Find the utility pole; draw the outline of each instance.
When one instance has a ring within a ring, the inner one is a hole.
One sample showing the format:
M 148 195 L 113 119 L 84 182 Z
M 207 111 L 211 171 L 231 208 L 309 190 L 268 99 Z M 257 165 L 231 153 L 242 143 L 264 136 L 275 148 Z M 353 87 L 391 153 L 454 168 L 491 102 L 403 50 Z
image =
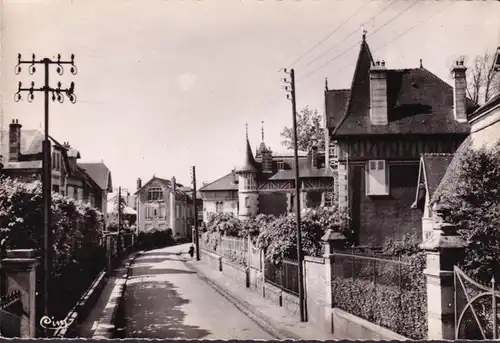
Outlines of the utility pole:
M 199 245 L 199 235 L 198 220 L 198 216 L 196 204 L 196 192 L 197 194 L 196 185 L 196 175 L 195 166 L 192 166 L 192 173 L 193 195 L 194 217 L 195 237 L 194 242 L 195 244 L 196 260 L 200 262 Z
M 117 238 L 117 246 L 118 254 L 122 253 L 121 252 L 121 243 L 122 221 L 123 223 L 122 217 L 123 213 L 122 208 L 123 201 L 122 203 L 122 190 L 126 192 L 128 192 L 128 190 L 127 189 L 123 189 L 120 185 L 117 190 L 118 190 L 117 204 L 118 216 Z M 115 190 L 116 192 L 116 187 Z
M 44 226 L 44 315 L 50 318 L 49 311 L 50 296 L 49 287 L 49 283 L 51 272 L 52 235 L 51 228 L 51 147 L 49 137 L 49 94 L 52 93 L 52 100 L 63 103 L 65 94 L 72 104 L 76 102 L 76 96 L 74 93 L 74 82 L 70 82 L 70 87 L 65 89 L 61 88 L 61 82 L 57 82 L 57 88 L 51 88 L 49 84 L 49 66 L 54 64 L 58 65 L 56 70 L 59 75 L 64 75 L 64 70 L 63 65 L 71 65 L 70 71 L 73 75 L 77 75 L 77 69 L 74 63 L 74 54 L 71 54 L 71 60 L 62 62 L 60 53 L 55 61 L 48 58 L 37 60 L 34 53 L 31 60 L 21 60 L 21 54 L 18 54 L 18 63 L 15 69 L 16 75 L 22 71 L 21 65 L 25 64 L 29 65 L 29 74 L 32 75 L 37 71 L 35 65 L 44 65 L 44 86 L 40 88 L 35 88 L 35 83 L 31 81 L 31 87 L 23 89 L 21 81 L 18 85 L 18 90 L 15 94 L 15 102 L 22 100 L 21 92 L 28 92 L 27 100 L 31 103 L 34 99 L 34 92 L 44 92 L 44 108 L 45 132 L 42 150 L 43 152 L 43 175 L 42 179 L 43 185 L 43 209 Z M 47 337 L 48 331 L 44 330 Z
M 285 83 L 290 84 L 290 87 L 286 86 L 284 87 L 287 92 L 287 99 L 291 100 L 292 104 L 293 122 L 293 137 L 294 151 L 295 173 L 295 182 L 296 194 L 295 198 L 296 208 L 297 242 L 298 277 L 299 301 L 301 323 L 306 321 L 305 310 L 303 274 L 303 255 L 302 251 L 301 228 L 300 201 L 300 185 L 299 172 L 298 155 L 297 132 L 297 117 L 296 104 L 295 81 L 294 69 L 291 69 L 289 73 L 284 69 L 285 74 L 290 75 L 290 82 L 285 78 Z

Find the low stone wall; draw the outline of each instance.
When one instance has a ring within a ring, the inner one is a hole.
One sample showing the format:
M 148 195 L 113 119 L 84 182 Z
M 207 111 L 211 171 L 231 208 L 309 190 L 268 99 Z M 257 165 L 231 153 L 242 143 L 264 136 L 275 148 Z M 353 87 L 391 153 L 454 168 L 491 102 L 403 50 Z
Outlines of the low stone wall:
M 299 314 L 299 305 L 298 296 L 294 295 L 290 293 L 286 292 L 270 283 L 266 282 L 264 288 L 264 297 L 277 306 L 284 307 L 289 313 L 294 314 Z
M 336 308 L 331 308 L 331 333 L 338 337 L 347 337 L 351 340 L 409 340 L 407 338 L 387 329 L 351 314 Z
M 213 268 L 217 270 L 221 271 L 222 261 L 222 257 L 209 251 L 204 249 L 200 249 L 200 254 L 207 263 L 208 264 Z
M 255 291 L 262 293 L 263 287 L 263 283 L 264 279 L 263 274 L 261 271 L 251 267 L 250 269 L 249 267 L 249 276 L 250 288 Z
M 222 273 L 243 284 L 247 284 L 247 282 L 248 278 L 246 269 L 243 267 L 238 266 L 222 258 L 221 260 L 222 268 Z
M 68 314 L 65 319 L 67 326 L 55 331 L 54 338 L 74 338 L 77 334 L 76 329 L 78 324 L 82 322 L 88 315 L 90 311 L 97 301 L 101 293 L 107 282 L 106 272 L 104 269 L 94 281 L 89 288 L 79 300 L 78 302 Z

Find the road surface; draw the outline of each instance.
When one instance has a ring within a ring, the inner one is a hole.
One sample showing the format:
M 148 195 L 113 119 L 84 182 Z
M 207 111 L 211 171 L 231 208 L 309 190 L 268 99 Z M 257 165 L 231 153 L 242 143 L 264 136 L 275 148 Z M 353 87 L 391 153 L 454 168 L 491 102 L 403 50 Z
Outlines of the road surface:
M 124 337 L 129 338 L 155 338 L 164 339 L 168 338 L 191 339 L 274 339 L 220 294 L 207 284 L 184 264 L 176 253 L 180 251 L 187 252 L 189 245 L 182 245 L 149 251 L 137 257 L 131 267 L 130 277 L 127 282 L 124 306 L 125 322 Z

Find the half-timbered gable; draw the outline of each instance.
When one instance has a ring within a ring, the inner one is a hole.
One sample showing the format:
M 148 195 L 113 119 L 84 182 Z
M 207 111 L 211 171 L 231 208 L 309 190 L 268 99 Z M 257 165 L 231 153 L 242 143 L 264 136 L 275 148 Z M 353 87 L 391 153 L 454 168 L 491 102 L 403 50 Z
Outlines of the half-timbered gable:
M 337 193 L 339 205 L 350 210 L 352 228 L 358 234 L 358 244 L 372 243 L 381 244 L 385 237 L 398 236 L 416 230 L 421 231 L 421 215 L 410 208 L 415 198 L 421 154 L 446 154 L 453 153 L 467 136 L 470 130 L 466 117 L 476 107 L 466 98 L 464 84 L 466 68 L 459 62 L 453 70 L 455 87 L 451 86 L 423 67 L 422 62 L 418 68 L 392 70 L 387 68 L 384 62 L 375 61 L 364 36 L 363 37 L 350 91 L 325 89 L 325 111 L 328 139 L 336 144 L 338 171 Z

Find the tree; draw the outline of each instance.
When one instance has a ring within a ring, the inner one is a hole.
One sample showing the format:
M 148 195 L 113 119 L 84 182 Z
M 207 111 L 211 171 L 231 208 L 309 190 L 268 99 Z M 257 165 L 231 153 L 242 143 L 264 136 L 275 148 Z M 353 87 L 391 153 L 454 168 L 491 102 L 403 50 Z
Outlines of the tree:
M 493 67 L 494 59 L 494 54 L 485 53 L 483 56 L 476 56 L 467 70 L 467 96 L 476 103 L 481 105 L 488 101 L 493 95 L 500 91 L 500 72 Z M 463 56 L 462 57 L 465 63 L 469 59 Z
M 312 110 L 307 106 L 297 114 L 297 142 L 298 150 L 301 151 L 308 152 L 313 145 L 317 146 L 319 151 L 324 151 L 325 147 L 325 141 L 324 132 L 321 123 L 321 117 L 318 112 L 318 110 Z M 293 128 L 284 127 L 281 135 L 284 139 L 282 145 L 289 149 L 294 149 L 293 141 Z
M 461 266 L 468 274 L 481 281 L 489 283 L 494 272 L 498 281 L 500 278 L 500 187 L 500 141 L 491 149 L 469 150 L 462 159 L 456 177 L 456 184 L 452 187 L 453 191 L 448 194 L 444 194 L 440 202 L 443 219 L 457 226 L 459 232 L 469 244 L 465 260 Z
M 120 220 L 119 215 L 121 211 L 121 229 L 128 228 L 128 224 L 127 223 L 129 219 L 124 213 L 126 205 L 125 198 L 116 196 L 114 201 L 113 210 L 109 216 L 108 227 L 108 231 L 117 231 L 119 224 Z

